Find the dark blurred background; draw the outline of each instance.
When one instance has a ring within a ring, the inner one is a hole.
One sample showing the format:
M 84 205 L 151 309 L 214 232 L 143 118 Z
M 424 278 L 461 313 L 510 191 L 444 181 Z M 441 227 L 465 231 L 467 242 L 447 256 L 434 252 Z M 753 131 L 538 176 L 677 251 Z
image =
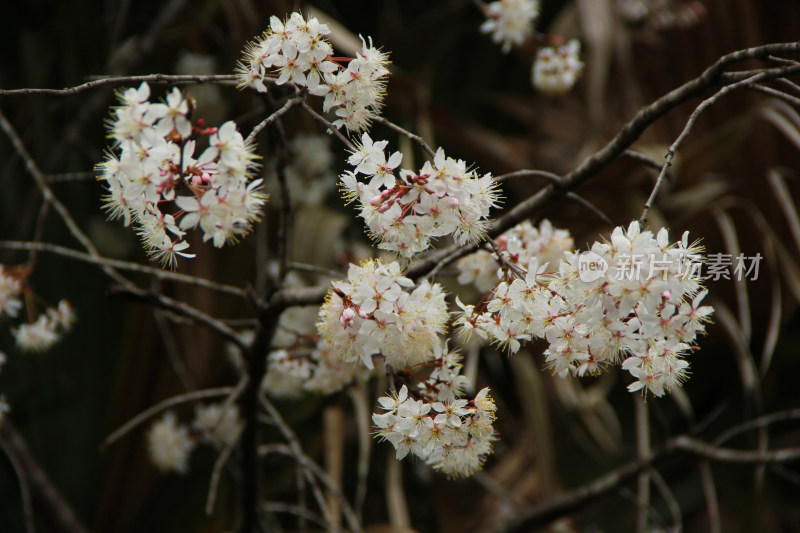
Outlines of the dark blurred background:
M 368 35 L 391 55 L 395 70 L 389 84 L 385 116 L 495 175 L 527 167 L 564 174 L 609 140 L 637 109 L 692 78 L 726 52 L 766 43 L 799 39 L 800 4 L 796 1 L 702 0 L 705 11 L 695 25 L 662 29 L 647 20 L 631 23 L 613 15 L 613 0 L 543 1 L 537 31 L 581 38 L 587 72 L 571 94 L 553 98 L 533 91 L 529 69 L 538 43 L 533 39 L 505 54 L 478 30 L 483 16 L 470 0 L 321 1 L 309 3 L 356 34 Z M 42 253 L 29 281 L 40 297 L 52 304 L 66 297 L 80 315 L 74 331 L 51 352 L 30 355 L 16 352 L 7 324 L 0 323 L 0 346 L 9 360 L 0 373 L 0 389 L 12 407 L 10 416 L 37 460 L 86 526 L 96 533 L 225 531 L 236 508 L 234 483 L 224 480 L 215 515 L 205 518 L 203 510 L 214 454 L 209 450 L 194 454 L 188 476 L 162 475 L 147 463 L 142 428 L 103 451 L 99 444 L 114 429 L 143 409 L 185 389 L 167 360 L 166 342 L 175 342 L 186 359 L 195 387 L 233 384 L 221 340 L 193 326 L 161 327 L 151 308 L 109 294 L 110 281 L 92 266 Z M 778 198 L 798 202 L 799 114 L 759 94 L 740 92 L 708 110 L 678 154 L 672 183 L 651 216 L 652 225 L 670 227 L 674 240 L 686 228 L 712 252 L 764 254 L 759 280 L 747 284 L 748 300 L 743 308 L 731 280 L 710 283 L 718 318 L 694 358 L 683 404 L 668 398 L 650 400 L 654 444 L 706 423 L 699 435 L 709 440 L 726 428 L 755 415 L 800 406 L 796 377 L 800 371 L 800 252 L 800 240 Z M 146 1 L 113 0 L 33 1 L 4 3 L 0 10 L 0 89 L 74 86 L 95 76 L 208 71 L 231 74 L 245 42 L 263 31 L 273 13 L 281 17 L 298 7 L 294 2 L 262 0 Z M 480 360 L 478 381 L 496 391 L 499 439 L 486 474 L 520 498 L 531 502 L 588 481 L 635 456 L 633 402 L 618 374 L 567 386 L 543 372 L 531 393 L 512 359 L 488 349 Z M 103 123 L 115 101 L 112 88 L 101 88 L 70 96 L 0 96 L 0 106 L 43 171 L 52 175 L 93 170 L 107 145 Z M 768 470 L 760 479 L 749 466 L 712 466 L 724 531 L 800 531 L 800 473 L 792 463 Z M 506 506 L 476 480 L 449 481 L 408 460 L 402 463 L 410 523 L 418 531 L 487 531 Z M 132 231 L 105 220 L 100 208 L 101 186 L 91 179 L 52 182 L 52 188 L 107 256 L 146 261 Z M 42 197 L 5 136 L 0 141 L 0 239 L 29 240 L 35 229 Z M 653 182 L 653 173 L 630 159 L 618 160 L 578 191 L 621 226 L 638 217 Z M 322 411 L 334 405 L 345 414 L 344 493 L 352 498 L 357 450 L 353 410 L 346 394 L 278 404 L 313 456 L 321 461 L 324 442 L 318 439 Z M 181 265 L 181 271 L 239 284 L 254 277 L 254 239 L 269 236 L 265 229 L 235 247 L 205 252 Z M 686 531 L 707 531 L 708 519 L 696 461 L 683 456 L 663 465 L 661 472 L 680 504 Z M 635 484 L 629 484 L 561 524 L 570 531 L 633 531 Z M 261 97 L 224 86 L 210 95 L 195 87 L 201 112 L 214 124 L 233 117 L 246 132 L 260 120 L 268 103 Z M 364 517 L 370 531 L 389 531 L 384 477 L 390 445 L 375 445 Z M 611 229 L 583 206 L 565 200 L 544 214 L 558 226 L 569 228 L 580 247 Z M 660 161 L 699 100 L 682 105 L 652 126 L 634 148 Z M 0 456 L 0 532 L 23 531 L 20 490 L 10 463 Z M 228 297 L 165 284 L 162 289 L 218 316 L 244 319 L 249 311 Z M 292 465 L 276 459 L 266 462 L 268 499 L 297 501 Z M 78 247 L 56 215 L 50 212 L 40 240 Z M 539 189 L 543 183 L 521 180 L 503 187 L 507 207 Z M 775 427 L 771 447 L 798 445 L 800 438 L 796 422 Z M 665 501 L 653 495 L 655 523 L 670 523 Z M 292 133 L 317 127 L 292 113 L 285 119 Z M 543 368 L 535 345 L 524 355 L 528 371 Z M 0 263 L 19 264 L 28 255 L 0 250 Z M 749 368 L 764 372 L 755 387 L 742 386 Z M 294 531 L 297 520 L 275 515 L 273 526 Z M 57 531 L 45 515 L 36 516 L 39 532 Z M 752 449 L 756 440 L 748 434 L 729 445 Z M 769 185 L 768 172 L 776 172 L 788 195 Z M 531 405 L 544 406 L 547 422 L 531 414 Z M 334 197 L 330 209 L 350 214 Z M 349 236 L 361 234 L 360 222 L 354 220 Z M 542 474 L 543 457 L 556 476 Z M 314 242 L 311 234 L 295 236 L 299 242 Z M 154 85 L 153 94 L 163 96 L 167 88 Z M 205 55 L 199 63 L 186 53 Z

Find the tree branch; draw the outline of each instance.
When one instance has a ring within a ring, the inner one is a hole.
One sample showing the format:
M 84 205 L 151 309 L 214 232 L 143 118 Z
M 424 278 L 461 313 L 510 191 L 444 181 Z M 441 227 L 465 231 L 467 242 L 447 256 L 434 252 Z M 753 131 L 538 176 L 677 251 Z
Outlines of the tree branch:
M 574 189 L 598 173 L 629 148 L 651 124 L 685 101 L 700 96 L 711 87 L 738 82 L 753 75 L 732 78 L 723 76 L 726 67 L 750 59 L 766 59 L 770 54 L 800 52 L 800 42 L 775 43 L 742 50 L 723 56 L 700 75 L 639 110 L 635 116 L 623 126 L 617 135 L 602 148 L 586 159 L 576 168 L 562 178 L 559 186 L 550 185 L 517 205 L 495 221 L 486 237 L 496 237 L 522 221 L 539 213 L 562 197 L 567 192 Z M 410 277 L 419 277 L 432 269 L 439 262 L 446 258 L 451 261 L 475 251 L 481 243 L 475 243 L 464 247 L 454 246 L 433 253 L 415 262 L 406 274 Z M 796 65 L 772 69 L 763 69 L 756 72 L 765 74 L 764 80 L 793 74 L 799 71 Z
M 175 85 L 193 83 L 217 83 L 235 86 L 238 75 L 174 75 L 152 74 L 140 76 L 117 76 L 100 78 L 76 86 L 59 89 L 41 88 L 0 89 L 0 96 L 35 95 L 52 95 L 61 96 L 72 95 L 98 87 L 113 85 L 114 86 L 136 84 L 144 82 L 156 84 L 171 84 Z
M 125 270 L 149 275 L 162 280 L 168 280 L 188 284 L 234 295 L 245 298 L 249 296 L 248 292 L 241 288 L 212 281 L 206 279 L 147 266 L 132 262 L 112 259 L 101 256 L 95 256 L 66 247 L 54 244 L 41 242 L 0 241 L 0 248 L 12 250 L 32 250 L 46 252 L 100 266 L 106 266 L 121 270 Z

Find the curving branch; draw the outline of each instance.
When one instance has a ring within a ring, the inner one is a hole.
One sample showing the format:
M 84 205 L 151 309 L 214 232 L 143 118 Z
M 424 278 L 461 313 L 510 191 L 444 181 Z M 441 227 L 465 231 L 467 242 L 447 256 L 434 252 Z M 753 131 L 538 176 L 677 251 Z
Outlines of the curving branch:
M 561 517 L 572 513 L 594 500 L 616 489 L 642 472 L 651 468 L 657 463 L 680 452 L 684 452 L 712 462 L 752 465 L 759 465 L 800 460 L 800 447 L 771 450 L 740 450 L 718 447 L 688 435 L 681 435 L 670 440 L 662 447 L 643 458 L 623 465 L 580 487 L 571 490 L 532 507 L 517 516 L 507 531 L 514 533 L 520 533 L 535 530 Z
M 746 74 L 740 72 L 724 73 L 725 69 L 734 64 L 751 59 L 767 59 L 771 54 L 800 53 L 800 42 L 769 44 L 737 51 L 723 56 L 700 75 L 639 110 L 635 116 L 623 126 L 617 135 L 602 148 L 586 159 L 576 168 L 562 178 L 558 186 L 551 184 L 514 207 L 496 220 L 488 232 L 487 237 L 493 238 L 526 219 L 536 215 L 560 199 L 567 193 L 597 174 L 627 150 L 651 124 L 682 103 L 702 95 L 710 89 L 735 83 L 751 77 L 755 74 L 763 75 L 759 82 L 791 75 L 800 72 L 800 66 L 793 64 L 776 68 L 756 70 Z M 475 251 L 481 243 L 465 246 L 452 246 L 433 253 L 417 261 L 409 268 L 408 275 L 413 278 L 423 275 L 445 258 L 451 261 Z

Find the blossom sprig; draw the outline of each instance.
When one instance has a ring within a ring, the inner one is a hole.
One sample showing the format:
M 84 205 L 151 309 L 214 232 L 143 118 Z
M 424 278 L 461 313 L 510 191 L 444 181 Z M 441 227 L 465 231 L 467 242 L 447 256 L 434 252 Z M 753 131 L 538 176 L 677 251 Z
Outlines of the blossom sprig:
M 362 50 L 353 58 L 339 58 L 333 56 L 333 49 L 326 36 L 330 34 L 330 28 L 314 17 L 304 18 L 300 13 L 294 12 L 284 22 L 274 15 L 270 20 L 270 26 L 261 37 L 246 45 L 243 58 L 237 66 L 240 87 L 251 86 L 261 92 L 266 92 L 268 79 L 278 85 L 291 84 L 313 95 L 324 97 L 323 108 L 326 112 L 333 110 L 338 118 L 332 123 L 337 127 L 344 127 L 351 132 L 365 130 L 382 109 L 388 73 L 388 54 L 373 46 L 371 38 L 362 40 Z
M 570 91 L 582 74 L 584 65 L 580 58 L 580 43 L 576 38 L 564 43 L 562 38 L 557 38 L 552 46 L 546 46 L 539 48 L 532 69 L 532 83 L 535 88 L 544 93 L 554 95 L 563 94 Z
M 402 276 L 398 262 L 385 264 L 378 260 L 369 260 L 359 265 L 350 265 L 347 281 L 334 282 L 319 313 L 318 332 L 327 347 L 343 361 L 360 361 L 369 369 L 374 368 L 372 356 L 380 353 L 392 368 L 406 368 L 432 359 L 439 341 L 438 335 L 445 330 L 448 316 L 444 293 L 440 285 L 425 281 L 415 287 L 413 281 Z
M 195 256 L 187 251 L 186 231 L 199 226 L 203 233 L 203 241 L 211 241 L 215 247 L 220 247 L 248 233 L 259 217 L 267 197 L 261 191 L 261 180 L 253 178 L 258 167 L 253 146 L 246 143 L 233 121 L 228 121 L 218 128 L 206 128 L 202 120 L 191 121 L 195 106 L 193 100 L 174 88 L 163 103 L 150 103 L 150 87 L 144 82 L 138 89 L 127 89 L 119 95 L 122 105 L 114 109 L 108 122 L 111 138 L 115 141 L 105 161 L 97 166 L 108 193 L 104 197 L 104 207 L 110 219 L 122 219 L 125 226 L 134 225 L 150 257 L 170 268 L 176 267 L 177 256 L 190 258 Z M 195 158 L 196 139 L 201 136 L 208 136 L 208 147 Z
M 12 269 L 4 265 L 0 265 L 0 318 L 6 317 L 11 318 L 17 317 L 23 306 L 22 297 L 23 285 L 20 276 L 14 274 Z
M 41 312 L 32 304 L 36 297 L 33 290 L 26 281 L 31 272 L 31 267 L 12 267 L 5 265 L 0 265 L 0 321 L 4 318 L 16 318 L 23 308 L 23 302 L 26 302 L 27 322 L 11 327 L 11 332 L 19 349 L 25 352 L 40 352 L 47 351 L 60 341 L 64 335 L 71 330 L 76 320 L 76 313 L 67 300 L 62 299 L 55 307 L 49 305 Z
M 627 228 L 617 227 L 608 242 L 595 242 L 588 253 L 567 252 L 557 268 L 545 270 L 534 257 L 529 261 L 523 278 L 510 269 L 501 271 L 501 280 L 478 307 L 457 302 L 463 311 L 455 322 L 463 334 L 475 333 L 516 353 L 523 342 L 542 337 L 550 344 L 544 353 L 548 367 L 559 376 L 597 374 L 609 365 L 620 363 L 637 380 L 627 387 L 631 392 L 640 390 L 659 396 L 682 384 L 688 375 L 688 362 L 683 358 L 697 348 L 695 341 L 703 333 L 714 308 L 701 305 L 707 291 L 703 290 L 699 270 L 702 259 L 702 246 L 688 241 L 688 231 L 678 243 L 670 243 L 668 231 L 662 228 L 655 236 L 649 231 L 641 231 L 636 221 Z
M 149 459 L 155 467 L 166 473 L 170 472 L 184 474 L 188 472 L 190 456 L 197 446 L 205 443 L 221 449 L 236 442 L 244 426 L 237 405 L 226 406 L 222 403 L 195 406 L 195 418 L 190 425 L 180 423 L 174 411 L 168 411 L 158 420 L 151 425 L 146 436 Z
M 538 0 L 500 0 L 489 3 L 483 10 L 487 18 L 480 27 L 481 32 L 490 33 L 493 41 L 502 44 L 503 53 L 508 53 L 513 45 L 521 45 L 533 32 L 535 22 L 539 15 L 540 7 Z
M 426 161 L 419 173 L 404 169 L 397 170 L 402 161 L 402 154 L 396 151 L 387 158 L 384 151 L 389 141 L 374 141 L 364 132 L 360 144 L 347 161 L 355 168 L 341 176 L 342 193 L 348 201 L 358 201 L 361 216 L 365 221 L 371 236 L 379 242 L 379 248 L 396 252 L 408 258 L 430 247 L 433 238 L 451 235 L 459 244 L 479 241 L 484 237 L 489 221 L 489 210 L 499 204 L 497 185 L 490 173 L 480 177 L 475 170 L 468 170 L 465 162 L 447 157 L 442 148 L 438 149 L 432 162 Z M 367 184 L 358 180 L 359 173 L 369 178 Z
M 497 439 L 493 425 L 496 408 L 488 388 L 481 389 L 473 399 L 441 397 L 426 390 L 411 390 L 404 384 L 397 394 L 379 398 L 378 402 L 386 412 L 372 416 L 379 437 L 390 442 L 396 450 L 396 457 L 399 461 L 411 453 L 419 457 L 434 468 L 451 477 L 468 477 L 480 470 L 487 457 L 492 451 L 492 443 Z

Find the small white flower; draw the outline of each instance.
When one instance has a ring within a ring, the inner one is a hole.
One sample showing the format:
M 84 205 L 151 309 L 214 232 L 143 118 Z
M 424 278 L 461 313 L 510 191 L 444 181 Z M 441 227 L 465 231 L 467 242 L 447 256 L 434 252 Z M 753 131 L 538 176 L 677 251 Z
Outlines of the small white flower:
M 189 457 L 195 444 L 189 435 L 188 429 L 184 426 L 178 424 L 173 412 L 166 412 L 163 417 L 152 425 L 147 435 L 148 450 L 151 461 L 159 469 L 165 472 L 174 471 L 180 473 L 187 473 Z

